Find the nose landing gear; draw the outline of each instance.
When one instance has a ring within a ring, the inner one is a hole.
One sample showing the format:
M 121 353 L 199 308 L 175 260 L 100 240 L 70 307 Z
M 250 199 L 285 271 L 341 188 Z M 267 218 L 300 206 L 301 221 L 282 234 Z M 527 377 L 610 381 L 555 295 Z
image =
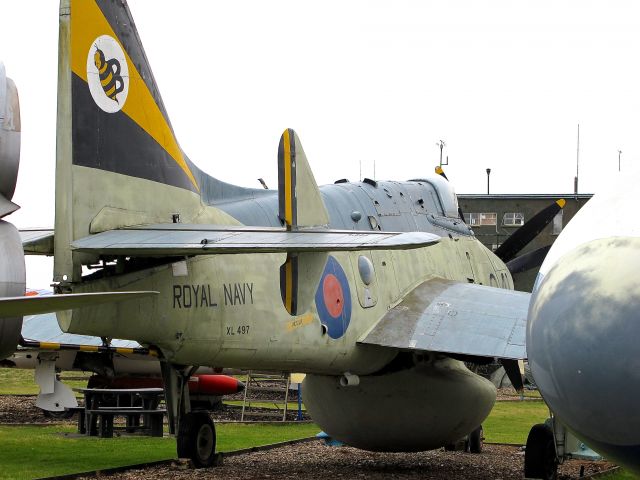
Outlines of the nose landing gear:
M 528 436 L 525 453 L 525 477 L 530 478 L 548 480 L 556 480 L 558 463 L 553 432 L 551 428 L 545 424 L 537 424 L 532 427 Z

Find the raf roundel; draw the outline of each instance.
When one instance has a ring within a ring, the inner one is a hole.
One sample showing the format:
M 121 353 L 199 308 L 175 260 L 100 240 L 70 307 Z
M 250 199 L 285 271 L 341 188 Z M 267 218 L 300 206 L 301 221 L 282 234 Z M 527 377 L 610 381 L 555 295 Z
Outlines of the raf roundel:
M 352 308 L 350 288 L 344 271 L 338 261 L 330 255 L 320 280 L 315 297 L 316 305 L 321 323 L 326 325 L 329 337 L 333 339 L 337 339 L 343 336 L 349 326 Z
M 101 35 L 93 41 L 88 51 L 87 62 L 87 81 L 93 99 L 100 109 L 108 113 L 115 113 L 122 109 L 126 101 L 129 88 L 129 74 L 127 61 L 123 50 L 119 43 L 112 37 L 108 35 Z

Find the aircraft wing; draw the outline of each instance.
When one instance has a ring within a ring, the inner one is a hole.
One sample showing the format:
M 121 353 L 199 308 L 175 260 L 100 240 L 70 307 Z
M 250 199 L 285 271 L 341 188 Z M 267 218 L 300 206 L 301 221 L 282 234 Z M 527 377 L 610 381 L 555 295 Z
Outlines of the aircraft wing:
M 80 346 L 99 346 L 103 345 L 102 339 L 98 337 L 65 333 L 60 328 L 55 313 L 49 313 L 40 315 L 26 316 L 24 319 L 22 329 L 22 335 L 25 340 L 29 342 L 38 342 L 48 344 L 60 344 Z M 140 343 L 130 340 L 110 339 L 110 346 L 116 348 L 141 348 Z
M 54 229 L 21 229 L 19 232 L 25 254 L 30 255 L 53 255 L 54 251 Z
M 57 295 L 10 297 L 0 297 L 0 317 L 8 317 L 40 314 L 97 305 L 97 304 L 117 302 L 133 299 L 138 299 L 151 296 L 158 295 L 158 292 L 152 291 L 135 291 L 131 292 L 109 292 L 87 293 Z
M 400 349 L 439 352 L 464 356 L 495 357 L 506 360 L 526 359 L 525 337 L 526 321 L 530 294 L 526 293 L 473 284 L 462 283 L 441 279 L 432 279 L 418 286 L 384 316 L 371 330 L 360 339 L 359 343 L 375 345 Z
M 437 235 L 421 232 L 402 233 L 394 232 L 370 232 L 330 230 L 303 230 L 289 231 L 281 229 L 246 227 L 221 228 L 204 225 L 163 224 L 107 231 L 77 240 L 71 245 L 76 251 L 104 255 L 132 255 L 170 256 L 187 255 L 247 253 L 308 252 L 367 250 L 378 249 L 406 249 L 423 247 L 437 243 L 441 239 Z

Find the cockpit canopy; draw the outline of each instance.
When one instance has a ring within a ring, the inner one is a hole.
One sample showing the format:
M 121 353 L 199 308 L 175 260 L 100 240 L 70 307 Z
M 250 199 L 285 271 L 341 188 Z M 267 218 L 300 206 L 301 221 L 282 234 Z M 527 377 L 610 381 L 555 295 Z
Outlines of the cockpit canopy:
M 445 179 L 443 177 L 434 175 L 427 178 L 415 179 L 409 180 L 411 181 L 422 182 L 430 184 L 434 189 L 437 195 L 437 200 L 439 201 L 441 209 L 445 216 L 451 218 L 459 218 L 459 211 L 457 197 L 453 185 Z

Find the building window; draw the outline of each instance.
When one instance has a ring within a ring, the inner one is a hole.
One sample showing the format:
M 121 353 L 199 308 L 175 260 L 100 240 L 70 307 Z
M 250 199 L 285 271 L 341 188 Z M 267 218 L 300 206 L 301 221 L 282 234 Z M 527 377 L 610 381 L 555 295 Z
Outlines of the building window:
M 468 213 L 468 224 L 471 226 L 493 226 L 497 225 L 497 213 Z
M 552 234 L 554 235 L 558 235 L 562 232 L 563 226 L 563 210 L 560 210 L 555 216 L 553 220 L 553 229 Z
M 505 213 L 503 217 L 503 226 L 520 226 L 524 225 L 524 213 Z

